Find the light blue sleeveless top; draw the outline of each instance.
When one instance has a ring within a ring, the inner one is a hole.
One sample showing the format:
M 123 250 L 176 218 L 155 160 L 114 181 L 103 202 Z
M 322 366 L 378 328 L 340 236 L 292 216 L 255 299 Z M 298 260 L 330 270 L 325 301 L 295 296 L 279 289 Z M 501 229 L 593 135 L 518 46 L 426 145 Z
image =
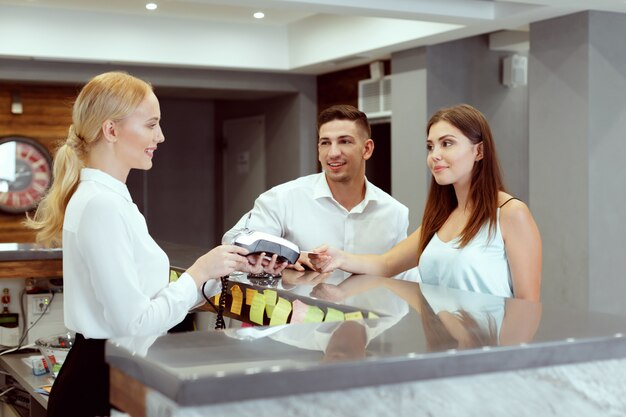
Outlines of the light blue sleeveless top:
M 476 292 L 491 294 L 503 297 L 513 297 L 511 274 L 500 228 L 500 208 L 497 208 L 496 232 L 490 237 L 489 232 L 489 223 L 485 224 L 467 246 L 459 248 L 460 237 L 455 238 L 448 242 L 443 242 L 436 233 L 426 247 L 421 256 L 419 266 L 419 270 L 422 282 L 429 284 L 454 288 Z

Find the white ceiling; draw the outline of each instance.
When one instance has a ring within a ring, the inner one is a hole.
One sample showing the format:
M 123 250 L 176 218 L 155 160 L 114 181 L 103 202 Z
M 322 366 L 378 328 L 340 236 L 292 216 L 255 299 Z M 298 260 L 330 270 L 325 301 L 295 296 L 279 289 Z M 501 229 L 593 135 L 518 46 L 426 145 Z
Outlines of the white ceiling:
M 239 70 L 251 70 L 319 74 L 388 57 L 392 52 L 500 30 L 523 28 L 533 22 L 590 9 L 626 13 L 626 0 L 531 0 L 514 1 L 466 0 L 155 0 L 159 8 L 155 11 L 145 10 L 145 1 L 133 0 L 0 0 L 0 58 L 48 60 L 77 62 L 116 63 Z M 255 11 L 263 11 L 266 16 L 262 21 L 251 17 Z

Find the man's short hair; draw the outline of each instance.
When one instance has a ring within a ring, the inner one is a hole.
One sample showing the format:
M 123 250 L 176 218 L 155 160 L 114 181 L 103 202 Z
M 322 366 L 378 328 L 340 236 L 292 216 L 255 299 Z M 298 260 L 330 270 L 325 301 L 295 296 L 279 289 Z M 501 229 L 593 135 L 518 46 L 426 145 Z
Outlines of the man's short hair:
M 335 120 L 348 120 L 353 121 L 363 130 L 366 135 L 366 139 L 371 138 L 371 128 L 368 120 L 366 114 L 360 111 L 352 105 L 334 105 L 322 111 L 318 116 L 317 125 L 318 135 L 322 125 Z

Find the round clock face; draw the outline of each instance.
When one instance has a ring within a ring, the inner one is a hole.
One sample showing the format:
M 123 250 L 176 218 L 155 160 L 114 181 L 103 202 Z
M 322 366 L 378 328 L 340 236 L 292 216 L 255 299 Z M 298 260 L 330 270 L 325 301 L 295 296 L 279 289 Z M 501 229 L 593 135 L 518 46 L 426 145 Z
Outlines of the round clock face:
M 51 184 L 51 177 L 52 159 L 46 148 L 33 139 L 13 136 L 0 139 L 0 210 L 12 213 L 21 213 L 35 208 Z

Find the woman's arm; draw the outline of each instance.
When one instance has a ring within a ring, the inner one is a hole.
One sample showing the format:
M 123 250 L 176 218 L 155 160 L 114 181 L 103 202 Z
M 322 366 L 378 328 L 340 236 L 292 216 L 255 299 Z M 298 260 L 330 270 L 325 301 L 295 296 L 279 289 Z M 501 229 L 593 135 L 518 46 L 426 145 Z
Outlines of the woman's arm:
M 505 299 L 505 312 L 499 336 L 499 345 L 515 345 L 523 343 L 530 343 L 534 337 L 540 324 L 542 312 L 542 305 L 539 303 L 532 303 L 524 301 L 512 299 Z
M 359 274 L 366 274 L 382 276 L 392 276 L 417 266 L 417 253 L 419 242 L 419 238 L 421 231 L 421 226 L 408 237 L 382 255 L 365 255 L 348 253 L 332 247 L 324 246 L 315 249 L 310 256 L 312 265 L 320 272 L 327 272 L 337 269 Z
M 87 309 L 101 309 L 102 315 L 106 320 L 97 331 L 111 332 L 111 336 L 136 336 L 162 333 L 183 319 L 197 298 L 197 286 L 190 274 L 183 274 L 177 281 L 167 285 L 167 259 L 162 275 L 153 278 L 163 283 L 164 288 L 156 294 L 149 294 L 145 289 L 145 285 L 138 273 L 140 267 L 135 256 L 135 240 L 139 238 L 133 229 L 132 216 L 128 215 L 128 203 L 109 193 L 103 193 L 89 200 L 80 218 L 80 222 L 75 231 L 77 251 L 72 253 L 73 257 L 82 261 L 85 267 L 84 276 L 75 276 L 71 277 L 76 286 L 74 300 L 65 308 L 73 310 L 71 315 L 77 316 L 81 315 L 82 302 L 88 304 Z M 94 319 L 98 318 L 101 314 L 94 314 Z
M 518 200 L 514 200 L 504 206 L 500 213 L 500 225 L 512 278 L 514 297 L 539 302 L 540 298 L 542 266 L 542 247 L 540 233 L 529 209 L 524 203 Z

